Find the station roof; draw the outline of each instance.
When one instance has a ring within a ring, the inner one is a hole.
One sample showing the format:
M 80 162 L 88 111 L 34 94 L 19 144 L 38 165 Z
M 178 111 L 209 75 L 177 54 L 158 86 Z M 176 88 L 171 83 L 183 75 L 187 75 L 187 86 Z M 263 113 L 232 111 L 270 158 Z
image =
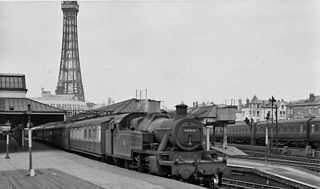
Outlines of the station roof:
M 148 100 L 149 103 L 147 105 L 146 100 L 141 100 L 133 98 L 128 100 L 113 104 L 96 109 L 94 110 L 97 111 L 101 111 L 110 112 L 114 114 L 124 113 L 139 112 L 144 113 L 147 111 L 146 107 L 151 108 L 149 109 L 155 110 L 155 112 L 160 112 L 160 109 L 157 111 L 158 108 L 157 108 L 156 104 L 150 103 L 151 102 L 160 102 L 158 101 L 152 100 Z M 154 106 L 155 107 L 150 107 L 150 106 Z
M 38 113 L 63 113 L 64 115 L 65 111 L 36 101 L 26 98 L 0 98 L 0 113 L 6 113 L 4 114 L 10 113 L 8 114 L 15 113 L 26 113 L 26 112 L 28 109 L 28 104 L 32 105 L 31 106 L 31 114 Z
M 215 118 L 216 116 L 216 110 L 217 106 L 213 105 L 209 105 L 211 106 L 194 107 L 188 110 L 188 114 L 190 114 L 194 115 L 198 118 Z
M 314 96 L 314 99 L 308 98 L 309 99 L 304 99 L 292 101 L 287 105 L 291 106 L 303 106 L 318 105 L 320 104 L 320 96 Z

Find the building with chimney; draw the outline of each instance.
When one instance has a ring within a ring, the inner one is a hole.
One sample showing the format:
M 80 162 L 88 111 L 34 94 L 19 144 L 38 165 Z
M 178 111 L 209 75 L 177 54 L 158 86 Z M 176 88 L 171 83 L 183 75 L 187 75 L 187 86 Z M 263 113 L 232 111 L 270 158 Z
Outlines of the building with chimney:
M 309 93 L 309 98 L 305 99 L 298 100 L 289 102 L 287 109 L 287 115 L 288 119 L 292 120 L 293 119 L 298 119 L 309 118 L 314 116 L 316 117 L 320 116 L 320 96 L 315 96 L 312 92 L 310 95 Z
M 288 103 L 283 100 L 278 100 L 273 103 L 273 107 L 271 100 L 259 100 L 257 96 L 255 94 L 251 100 L 247 99 L 246 98 L 246 102 L 243 106 L 241 103 L 241 107 L 238 112 L 236 116 L 236 121 L 244 121 L 246 118 L 251 119 L 251 118 L 256 122 L 262 121 L 266 121 L 267 116 L 269 113 L 269 119 L 270 121 L 273 117 L 273 120 L 279 119 L 277 120 L 286 120 L 287 118 L 287 105 Z

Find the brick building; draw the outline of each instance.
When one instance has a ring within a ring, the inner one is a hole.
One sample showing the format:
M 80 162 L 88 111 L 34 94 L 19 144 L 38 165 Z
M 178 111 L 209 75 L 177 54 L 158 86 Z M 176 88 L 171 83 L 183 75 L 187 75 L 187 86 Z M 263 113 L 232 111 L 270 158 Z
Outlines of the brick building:
M 315 96 L 312 92 L 309 96 L 309 98 L 300 100 L 292 101 L 288 104 L 287 109 L 287 118 L 290 119 L 299 119 L 308 118 L 314 116 L 320 116 L 320 96 Z

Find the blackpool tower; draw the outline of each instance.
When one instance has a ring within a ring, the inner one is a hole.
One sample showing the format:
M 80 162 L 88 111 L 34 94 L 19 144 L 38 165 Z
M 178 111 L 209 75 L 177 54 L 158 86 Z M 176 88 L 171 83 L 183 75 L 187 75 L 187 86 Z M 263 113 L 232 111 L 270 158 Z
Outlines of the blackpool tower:
M 76 1 L 62 1 L 61 8 L 63 12 L 63 26 L 62 45 L 60 66 L 59 73 L 58 84 L 56 90 L 56 95 L 74 95 L 76 99 L 75 100 L 81 101 L 85 101 L 81 73 L 79 57 L 78 41 L 77 26 L 77 14 L 79 10 L 79 6 Z

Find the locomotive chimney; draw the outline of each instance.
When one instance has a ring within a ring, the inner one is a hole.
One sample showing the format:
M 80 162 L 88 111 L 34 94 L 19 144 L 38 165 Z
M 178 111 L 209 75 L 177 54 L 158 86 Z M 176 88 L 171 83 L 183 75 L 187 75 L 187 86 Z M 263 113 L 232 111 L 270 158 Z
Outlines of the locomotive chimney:
M 178 117 L 182 117 L 187 115 L 187 110 L 188 106 L 182 103 L 180 104 L 175 106 L 176 108 L 176 116 Z

